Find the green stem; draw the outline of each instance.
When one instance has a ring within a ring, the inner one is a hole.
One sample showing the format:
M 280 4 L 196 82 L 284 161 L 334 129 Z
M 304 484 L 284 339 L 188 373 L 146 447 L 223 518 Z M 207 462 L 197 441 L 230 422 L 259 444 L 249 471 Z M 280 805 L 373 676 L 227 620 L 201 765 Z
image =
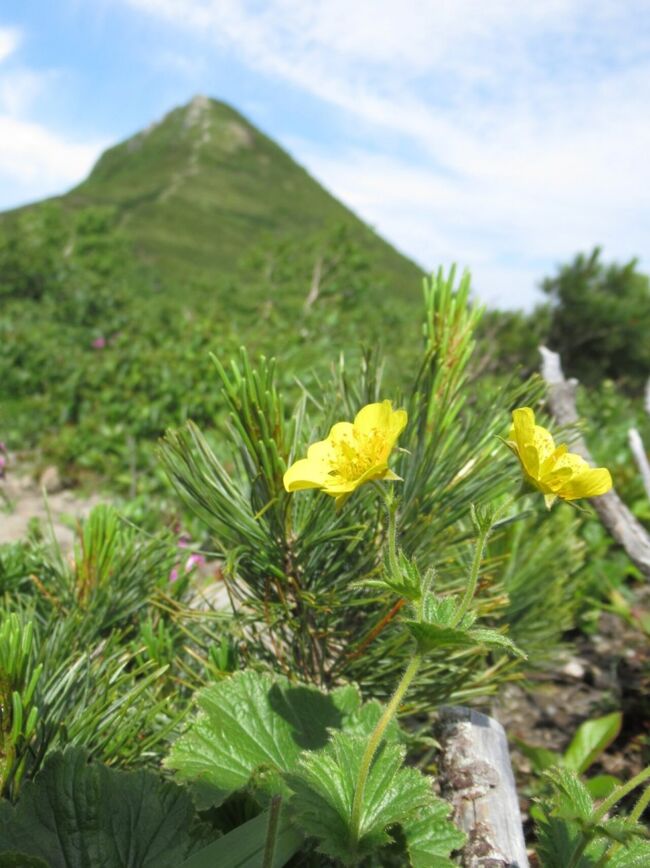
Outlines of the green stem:
M 397 556 L 397 522 L 396 518 L 398 505 L 397 500 L 393 500 L 389 507 L 388 543 L 389 545 L 389 561 L 391 570 L 395 576 L 399 576 L 399 564 Z
M 484 550 L 489 531 L 481 531 L 478 537 L 474 557 L 468 582 L 465 589 L 462 599 L 450 623 L 450 627 L 454 628 L 459 624 L 464 616 L 467 612 L 475 595 Z
M 648 766 L 629 781 L 616 788 L 599 806 L 592 816 L 590 822 L 591 829 L 598 825 L 613 807 L 630 792 L 650 777 L 650 766 Z M 592 835 L 588 831 L 582 833 L 580 842 L 573 854 L 568 868 L 576 868 L 584 852 L 592 839 Z M 647 805 L 647 801 L 643 804 L 645 792 L 635 807 L 633 815 L 641 803 L 641 813 Z M 613 854 L 613 849 L 605 854 L 606 862 Z
M 626 783 L 615 789 L 599 806 L 592 818 L 592 823 L 595 825 L 600 822 L 613 807 L 630 792 L 650 778 L 650 766 L 648 766 Z
M 650 785 L 644 791 L 629 816 L 629 819 L 636 823 L 639 820 L 650 803 Z
M 388 514 L 388 525 L 387 529 L 388 549 L 388 556 L 390 569 L 393 574 L 399 575 L 399 562 L 397 556 L 397 512 L 399 504 L 399 498 L 397 498 L 392 488 L 387 488 L 375 480 L 375 486 L 386 507 Z
M 372 762 L 386 729 L 394 717 L 408 688 L 417 672 L 421 662 L 421 655 L 416 654 L 411 660 L 374 730 L 370 737 L 362 758 L 355 790 L 351 815 L 350 832 L 350 838 L 353 849 L 358 842 L 366 783 Z
M 633 822 L 637 822 L 643 814 L 645 810 L 650 802 L 650 787 L 647 787 L 638 800 L 628 819 Z M 618 842 L 608 848 L 597 863 L 596 868 L 603 868 L 606 864 L 621 848 L 624 845 Z
M 276 795 L 271 799 L 264 853 L 262 868 L 273 868 L 275 851 L 282 801 L 282 796 Z

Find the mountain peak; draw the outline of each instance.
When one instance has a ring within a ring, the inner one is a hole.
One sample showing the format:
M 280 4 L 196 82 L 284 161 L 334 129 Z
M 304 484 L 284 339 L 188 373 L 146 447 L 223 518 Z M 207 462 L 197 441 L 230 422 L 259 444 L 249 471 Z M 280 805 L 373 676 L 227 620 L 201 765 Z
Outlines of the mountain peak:
M 105 151 L 86 180 L 63 198 L 71 208 L 99 205 L 111 205 L 139 255 L 166 279 L 178 284 L 194 276 L 204 280 L 232 273 L 249 249 L 270 238 L 305 237 L 336 225 L 347 225 L 380 267 L 393 275 L 402 287 L 406 277 L 417 288 L 419 275 L 416 267 L 385 243 L 292 160 L 291 156 L 231 106 L 199 93 L 187 103 L 171 110 L 161 119 L 125 141 Z

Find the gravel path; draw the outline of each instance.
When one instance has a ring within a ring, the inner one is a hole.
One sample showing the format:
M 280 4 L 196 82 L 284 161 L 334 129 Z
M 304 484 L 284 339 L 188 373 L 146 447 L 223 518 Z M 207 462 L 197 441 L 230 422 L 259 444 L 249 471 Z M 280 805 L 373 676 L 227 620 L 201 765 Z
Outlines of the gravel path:
M 56 469 L 52 467 L 46 469 L 37 481 L 10 458 L 5 471 L 4 478 L 0 478 L 0 544 L 15 542 L 25 538 L 31 520 L 40 520 L 46 530 L 51 517 L 53 531 L 63 550 L 68 551 L 72 548 L 76 522 L 86 517 L 94 506 L 103 500 L 97 495 L 81 498 L 72 491 L 63 489 Z

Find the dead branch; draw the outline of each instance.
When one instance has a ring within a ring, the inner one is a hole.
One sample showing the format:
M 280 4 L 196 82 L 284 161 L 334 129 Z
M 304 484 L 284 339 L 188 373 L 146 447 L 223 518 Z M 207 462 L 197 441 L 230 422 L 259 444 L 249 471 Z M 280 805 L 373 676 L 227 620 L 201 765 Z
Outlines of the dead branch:
M 639 430 L 633 427 L 628 432 L 628 439 L 631 450 L 642 479 L 647 496 L 650 500 L 650 465 Z
M 645 576 L 650 578 L 650 536 L 612 489 L 604 495 L 590 499 L 592 504 L 604 526 L 616 542 L 624 548 L 630 559 L 641 571 Z M 559 355 L 545 347 L 539 347 L 542 358 L 542 375 L 548 386 L 548 399 L 551 413 L 560 425 L 575 425 L 578 420 L 575 397 L 577 384 L 576 380 L 565 380 Z M 583 438 L 579 436 L 570 447 L 593 466 L 594 462 Z

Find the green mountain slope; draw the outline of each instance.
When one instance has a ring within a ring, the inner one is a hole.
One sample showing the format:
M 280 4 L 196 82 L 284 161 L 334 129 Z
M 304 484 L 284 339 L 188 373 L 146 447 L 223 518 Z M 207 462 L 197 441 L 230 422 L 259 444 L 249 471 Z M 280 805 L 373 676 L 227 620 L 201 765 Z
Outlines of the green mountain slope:
M 121 226 L 138 254 L 165 283 L 186 283 L 188 279 L 210 280 L 234 274 L 247 251 L 269 238 L 299 238 L 335 225 L 346 225 L 388 287 L 394 288 L 396 295 L 419 304 L 420 271 L 410 260 L 398 253 L 322 187 L 282 149 L 228 105 L 198 95 L 188 105 L 171 111 L 163 120 L 104 153 L 87 180 L 61 199 L 67 208 L 110 204 L 118 210 Z
M 200 97 L 168 114 L 161 122 L 105 152 L 85 182 L 63 196 L 0 214 L 0 438 L 13 449 L 37 447 L 74 479 L 96 474 L 131 492 L 136 477 L 155 486 L 153 445 L 168 427 L 179 427 L 189 418 L 209 427 L 225 412 L 210 353 L 226 364 L 244 343 L 254 359 L 260 352 L 278 359 L 278 385 L 285 394 L 311 388 L 318 394 L 330 375 L 330 364 L 344 352 L 349 366 L 358 364 L 362 348 L 383 348 L 391 357 L 389 375 L 396 384 L 416 357 L 421 319 L 420 271 L 310 177 L 289 155 L 227 105 Z

